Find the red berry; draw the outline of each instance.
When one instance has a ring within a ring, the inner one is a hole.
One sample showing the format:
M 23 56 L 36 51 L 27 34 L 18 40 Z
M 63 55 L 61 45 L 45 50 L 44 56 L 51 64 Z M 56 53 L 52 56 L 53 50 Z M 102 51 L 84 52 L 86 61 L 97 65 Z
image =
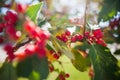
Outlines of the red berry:
M 6 33 L 9 35 L 10 39 L 15 40 L 16 40 L 20 37 L 15 33 L 17 32 L 14 27 L 15 26 L 10 25 L 6 27 Z
M 55 52 L 52 50 L 49 51 L 51 55 L 52 54 Z
M 65 80 L 65 78 L 63 74 L 61 74 L 63 73 L 59 74 L 59 79 L 61 80 Z
M 65 34 L 68 36 L 72 35 L 71 34 L 71 32 L 67 30 L 66 29 Z
M 50 72 L 54 71 L 54 69 L 53 65 L 49 65 L 49 68 Z
M 24 13 L 26 11 L 27 7 L 27 5 L 23 4 L 19 4 L 18 2 L 17 7 L 17 11 L 21 13 Z
M 65 75 L 66 78 L 69 78 L 70 76 L 67 72 Z
M 0 23 L 0 28 L 4 28 L 5 27 L 5 23 Z
M 61 34 L 61 37 L 66 37 L 66 34 Z
M 103 45 L 101 46 L 106 46 L 105 42 L 103 41 L 105 40 L 99 39 L 95 42 L 98 44 Z
M 103 33 L 102 33 L 101 29 L 95 29 L 97 30 L 93 30 L 94 37 L 98 39 L 102 38 L 103 37 Z
M 53 56 L 54 58 L 59 59 L 59 55 L 58 54 L 54 54 Z
M 63 37 L 60 39 L 64 42 L 67 42 L 68 40 L 68 38 L 67 37 Z
M 0 33 L 3 32 L 3 28 L 0 27 Z
M 29 33 L 31 33 L 31 31 L 33 31 L 36 27 L 36 25 L 31 21 L 29 20 L 25 22 L 23 26 L 25 30 Z
M 84 33 L 85 37 L 89 37 L 90 36 L 90 32 L 86 32 Z
M 45 48 L 39 49 L 39 48 L 35 51 L 37 51 L 39 57 L 41 58 L 46 56 L 46 52 Z M 38 47 L 39 47 L 39 46 L 38 45 Z
M 8 44 L 4 46 L 4 50 L 8 52 L 13 52 L 14 50 L 12 46 L 13 45 Z
M 71 42 L 76 42 L 77 40 L 76 36 L 72 36 L 71 38 Z
M 57 39 L 61 40 L 61 36 L 56 36 Z
M 17 14 L 14 13 L 10 11 L 7 11 L 7 15 L 6 13 L 7 16 L 6 17 L 8 18 L 7 22 L 9 22 L 13 24 L 16 23 L 17 19 L 18 19 Z
M 76 37 L 78 41 L 79 41 L 83 40 L 83 36 L 79 34 L 77 34 Z

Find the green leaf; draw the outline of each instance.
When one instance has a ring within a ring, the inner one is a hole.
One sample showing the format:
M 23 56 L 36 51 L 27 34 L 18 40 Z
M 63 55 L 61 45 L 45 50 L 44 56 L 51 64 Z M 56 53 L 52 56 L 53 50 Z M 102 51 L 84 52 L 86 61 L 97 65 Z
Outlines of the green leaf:
M 40 79 L 41 80 L 46 79 L 46 77 L 47 77 L 49 73 L 48 64 L 47 58 L 40 58 L 36 55 L 34 55 L 32 56 L 25 59 L 25 60 L 18 63 L 17 68 L 18 76 L 21 77 L 29 77 L 33 70 L 37 73 L 39 73 Z
M 29 80 L 40 80 L 40 76 L 38 72 L 34 71 L 32 71 L 31 76 L 30 74 Z
M 108 48 L 98 45 L 93 45 L 90 49 L 89 53 L 91 61 L 93 65 L 94 71 L 95 73 L 94 80 L 119 80 L 120 78 L 120 73 L 118 72 L 120 69 L 117 64 L 118 63 L 117 59 L 113 56 Z
M 47 77 L 49 73 L 48 62 L 47 58 L 46 57 L 40 58 L 38 56 L 34 56 L 34 59 L 33 57 L 32 62 L 33 70 L 39 73 L 40 75 L 40 80 L 45 80 Z
M 120 3 L 119 5 L 120 1 L 120 0 L 104 0 L 103 3 L 102 8 L 99 14 L 98 21 L 99 22 L 100 22 L 102 18 L 104 21 L 111 19 L 114 15 L 116 15 L 117 12 L 120 11 Z
M 90 61 L 89 56 L 85 57 L 82 56 L 79 51 L 74 49 L 73 51 L 72 49 L 73 55 L 74 53 L 75 59 L 73 60 L 71 60 L 73 65 L 74 65 L 76 69 L 82 72 L 87 70 L 87 69 L 90 65 L 91 64 Z
M 15 70 L 15 69 L 12 65 L 12 63 L 8 63 L 6 61 L 0 69 L 0 80 L 17 80 L 17 76 Z
M 74 49 L 85 50 L 90 48 L 90 46 L 87 41 L 84 41 L 82 44 L 78 45 L 75 46 Z
M 21 77 L 27 77 L 31 74 L 32 70 L 32 58 L 30 57 L 28 58 L 27 58 L 24 60 L 18 63 L 17 68 L 16 66 L 17 74 L 20 78 Z
M 33 21 L 36 22 L 36 20 L 39 10 L 40 12 L 43 4 L 41 1 L 40 3 L 33 5 L 29 6 L 26 12 L 26 15 L 30 17 L 29 18 Z

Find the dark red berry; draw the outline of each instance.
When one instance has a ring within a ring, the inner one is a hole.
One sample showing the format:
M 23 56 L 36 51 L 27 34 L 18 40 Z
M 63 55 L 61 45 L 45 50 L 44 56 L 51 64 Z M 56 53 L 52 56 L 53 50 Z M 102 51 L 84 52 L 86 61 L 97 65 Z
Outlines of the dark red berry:
M 71 32 L 67 30 L 66 29 L 65 34 L 68 36 L 72 35 L 71 34 Z
M 59 59 L 59 55 L 58 54 L 54 54 L 53 56 L 54 58 Z
M 8 44 L 4 46 L 4 50 L 8 52 L 11 52 L 11 54 L 14 50 L 12 46 L 13 45 Z M 8 53 L 8 55 L 9 55 L 9 54 Z
M 61 80 L 65 80 L 64 74 L 60 73 L 62 74 L 59 74 L 59 79 Z
M 86 38 L 90 36 L 90 31 L 89 33 L 88 31 L 84 33 L 84 35 Z
M 3 32 L 3 28 L 0 27 L 0 33 Z
M 71 42 L 76 42 L 77 40 L 76 36 L 72 36 L 71 38 Z
M 76 37 L 78 41 L 79 41 L 83 40 L 83 36 L 79 34 L 77 34 Z
M 66 78 L 69 78 L 70 76 L 67 72 L 65 75 Z
M 64 38 L 63 36 L 61 40 L 64 42 L 67 42 L 68 40 L 69 39 L 65 36 Z

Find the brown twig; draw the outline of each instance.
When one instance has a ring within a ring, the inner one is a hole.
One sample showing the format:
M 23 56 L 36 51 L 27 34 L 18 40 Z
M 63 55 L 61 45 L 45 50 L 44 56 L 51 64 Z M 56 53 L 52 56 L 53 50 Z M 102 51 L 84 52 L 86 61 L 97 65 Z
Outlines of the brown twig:
M 30 38 L 25 42 L 19 43 L 14 46 L 14 50 L 16 50 L 20 48 L 22 46 L 23 46 L 33 40 Z

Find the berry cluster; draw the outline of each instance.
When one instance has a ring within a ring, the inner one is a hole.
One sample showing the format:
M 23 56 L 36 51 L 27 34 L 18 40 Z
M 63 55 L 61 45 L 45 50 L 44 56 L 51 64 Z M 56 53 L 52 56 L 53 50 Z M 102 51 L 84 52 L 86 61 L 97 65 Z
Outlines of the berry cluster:
M 63 71 L 59 71 L 53 67 L 55 66 L 50 62 L 48 62 L 49 71 L 51 71 L 49 72 L 58 71 L 59 75 L 58 74 L 57 80 L 67 80 L 65 79 L 70 77 L 70 75 L 69 74 Z M 59 62 L 61 66 L 62 66 L 61 62 Z
M 59 59 L 61 55 L 61 52 L 56 52 L 52 50 L 48 51 L 50 52 L 50 56 L 51 54 L 55 60 Z
M 6 51 L 8 56 L 8 60 L 11 62 L 15 57 L 14 53 L 14 49 L 12 45 L 10 44 L 8 44 L 4 46 L 4 50 Z
M 66 30 L 64 34 L 63 32 L 60 36 L 56 36 L 56 38 L 66 43 L 67 42 L 71 42 L 82 41 L 83 40 L 83 36 L 80 34 L 78 34 L 72 35 L 70 31 Z
M 23 25 L 23 27 L 26 32 L 27 36 L 28 36 L 34 41 L 30 41 L 32 42 L 26 44 L 25 47 L 24 52 L 23 50 L 23 55 L 24 53 L 26 57 L 29 56 L 33 56 L 31 55 L 37 54 L 40 58 L 46 56 L 46 42 L 49 38 L 50 37 L 49 33 L 41 29 L 41 28 L 34 24 L 35 23 L 29 20 L 25 21 L 25 23 Z M 19 56 L 18 57 L 19 59 Z
M 112 19 L 110 21 L 109 26 L 113 29 L 120 26 L 120 12 L 118 12 L 116 16 Z
M 4 31 L 9 37 L 11 40 L 17 40 L 20 36 L 21 35 L 17 35 L 17 29 L 16 31 L 15 26 L 17 22 L 18 18 L 17 14 L 12 12 L 13 11 L 7 11 L 5 16 L 4 14 L 3 21 L 5 22 L 0 23 L 0 33 Z
M 27 6 L 28 5 L 23 5 L 18 3 L 16 6 L 16 11 L 8 11 L 7 10 L 6 15 L 3 16 L 3 20 L 0 24 L 0 33 L 5 33 L 1 35 L 0 38 L 0 43 L 4 42 L 3 41 L 3 36 L 9 35 L 8 36 L 9 38 L 8 37 L 8 41 L 9 39 L 13 41 L 16 42 L 21 38 L 21 36 L 22 32 L 25 36 L 26 34 L 26 39 L 31 39 L 31 41 L 29 41 L 29 42 L 22 45 L 21 46 L 25 46 L 25 48 L 23 52 L 26 56 L 29 55 L 33 55 L 34 53 L 38 53 L 38 56 L 41 57 L 45 56 L 46 50 L 46 42 L 49 38 L 50 37 L 49 33 L 43 30 L 38 26 L 34 24 L 34 21 L 33 23 L 30 19 L 26 18 L 21 19 L 24 21 L 20 21 L 23 23 L 19 24 L 16 24 L 21 20 L 20 16 L 24 16 L 25 18 L 24 14 L 25 16 L 24 12 L 25 13 Z M 17 51 L 15 50 L 19 48 L 18 46 L 16 49 L 16 46 L 20 45 L 18 44 L 19 45 L 14 45 L 14 46 L 6 44 L 8 45 L 4 46 L 4 50 L 6 51 L 8 56 L 8 60 L 12 61 L 15 57 L 14 53 Z M 18 25 L 23 26 L 23 30 L 19 29 L 19 30 L 18 32 L 16 26 Z M 22 42 L 20 43 L 22 44 Z
M 93 44 L 94 43 L 104 46 L 106 46 L 106 44 L 102 38 L 103 38 L 103 34 L 101 30 L 102 29 L 96 29 L 92 31 L 92 35 L 88 32 L 87 31 L 87 36 L 86 37 L 89 44 Z
M 70 43 L 78 41 L 83 41 L 83 39 L 87 39 L 88 43 L 93 44 L 94 43 L 99 44 L 103 46 L 107 46 L 106 45 L 103 39 L 101 38 L 103 38 L 103 34 L 101 30 L 102 29 L 95 29 L 95 31 L 94 29 L 90 35 L 90 32 L 85 32 L 85 34 L 83 35 L 77 33 L 77 34 L 72 35 L 67 29 L 67 32 L 66 30 L 64 34 L 63 32 L 60 36 L 56 36 L 56 38 L 66 43 L 68 42 L 72 42 Z
M 59 80 L 67 80 L 65 79 L 70 77 L 70 75 L 68 73 L 62 72 L 60 74 L 59 72 L 58 79 Z

